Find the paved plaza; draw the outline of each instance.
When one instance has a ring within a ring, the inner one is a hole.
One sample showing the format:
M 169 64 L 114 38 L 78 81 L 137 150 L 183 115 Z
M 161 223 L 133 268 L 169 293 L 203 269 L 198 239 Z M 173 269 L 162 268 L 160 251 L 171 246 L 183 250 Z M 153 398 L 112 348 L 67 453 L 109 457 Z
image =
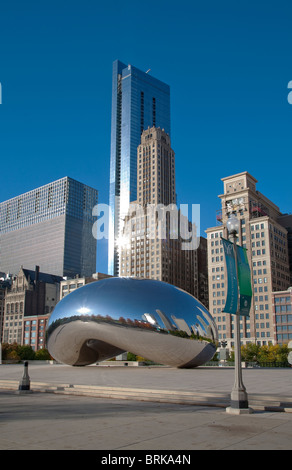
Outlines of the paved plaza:
M 205 368 L 186 370 L 163 367 L 111 367 L 93 366 L 82 368 L 75 368 L 63 365 L 29 365 L 29 374 L 33 391 L 26 394 L 18 394 L 16 385 L 23 375 L 23 365 L 0 365 L 0 450 L 98 450 L 102 451 L 159 450 L 178 451 L 197 450 L 292 449 L 292 415 L 291 411 L 292 393 L 292 369 L 243 369 L 243 379 L 248 393 L 256 403 L 271 403 L 266 409 L 256 406 L 253 414 L 236 416 L 225 413 L 225 403 L 233 386 L 234 370 L 222 368 L 211 369 Z M 185 400 L 190 392 L 198 397 L 193 405 L 189 399 Z M 109 389 L 118 391 L 120 399 L 108 394 Z M 136 390 L 138 395 L 127 395 L 127 390 Z M 151 398 L 151 390 L 158 392 Z M 43 393 L 46 388 L 53 393 Z M 139 390 L 144 394 L 139 400 Z M 174 398 L 168 400 L 171 391 Z M 125 396 L 120 395 L 124 389 Z

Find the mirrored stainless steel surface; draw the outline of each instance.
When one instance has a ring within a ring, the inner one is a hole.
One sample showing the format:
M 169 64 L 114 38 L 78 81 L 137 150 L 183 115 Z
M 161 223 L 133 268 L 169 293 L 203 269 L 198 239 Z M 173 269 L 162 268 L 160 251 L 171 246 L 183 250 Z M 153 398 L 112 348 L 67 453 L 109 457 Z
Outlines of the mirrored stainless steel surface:
M 207 309 L 194 297 L 181 289 L 160 281 L 135 278 L 108 278 L 85 285 L 69 294 L 58 303 L 51 315 L 47 329 L 47 343 L 50 354 L 57 360 L 64 363 L 78 366 L 91 364 L 108 359 L 127 351 L 159 363 L 177 367 L 194 367 L 204 364 L 212 358 L 216 351 L 217 331 L 215 323 Z

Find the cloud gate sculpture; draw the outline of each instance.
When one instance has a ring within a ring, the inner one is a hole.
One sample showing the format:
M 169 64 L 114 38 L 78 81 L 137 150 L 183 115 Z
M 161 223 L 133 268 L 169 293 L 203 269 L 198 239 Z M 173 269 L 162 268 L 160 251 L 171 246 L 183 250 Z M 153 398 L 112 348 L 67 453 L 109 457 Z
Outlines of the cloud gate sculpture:
M 158 363 L 183 368 L 197 367 L 211 360 L 216 351 L 217 331 L 214 321 L 208 311 L 195 297 L 172 285 L 160 281 L 135 278 L 106 278 L 86 285 L 72 292 L 59 302 L 52 313 L 47 328 L 47 344 L 50 354 L 57 360 L 68 365 L 83 366 L 111 358 L 128 351 Z

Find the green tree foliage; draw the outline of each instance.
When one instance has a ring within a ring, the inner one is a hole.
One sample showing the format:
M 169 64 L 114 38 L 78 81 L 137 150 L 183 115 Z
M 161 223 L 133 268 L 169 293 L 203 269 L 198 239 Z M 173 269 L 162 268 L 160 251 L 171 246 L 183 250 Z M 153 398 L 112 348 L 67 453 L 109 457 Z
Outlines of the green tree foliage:
M 35 359 L 38 360 L 51 360 L 52 358 L 50 354 L 47 349 L 43 348 L 45 349 L 41 349 L 37 351 L 36 351 L 35 355 Z
M 17 351 L 18 345 L 17 343 L 7 344 L 9 343 L 2 343 L 2 359 L 5 360 L 12 360 L 10 359 L 16 360 L 20 360 L 20 358 Z
M 35 359 L 35 352 L 30 345 L 24 345 L 22 346 L 18 346 L 17 349 L 18 356 L 19 356 L 21 360 L 31 360 Z
M 137 356 L 134 354 L 130 352 L 128 352 L 127 355 L 127 360 L 130 361 L 135 361 L 137 360 Z
M 287 359 L 289 352 L 288 345 L 272 345 L 272 344 L 260 346 L 256 344 L 250 343 L 241 346 L 241 353 L 242 361 L 247 362 L 252 362 L 265 363 L 263 362 L 276 363 L 278 362 L 287 363 Z M 234 352 L 231 352 L 231 360 L 234 360 Z
M 249 362 L 258 362 L 259 355 L 261 347 L 261 346 L 258 345 L 253 343 L 248 343 L 250 344 L 242 345 L 241 348 L 242 361 Z
M 25 360 L 35 360 L 33 359 L 46 360 L 51 359 L 50 355 L 46 349 L 43 349 L 36 352 L 33 350 L 31 346 L 27 345 L 20 345 L 16 343 L 8 344 L 10 343 L 2 343 L 2 360 L 19 360 L 17 361 Z

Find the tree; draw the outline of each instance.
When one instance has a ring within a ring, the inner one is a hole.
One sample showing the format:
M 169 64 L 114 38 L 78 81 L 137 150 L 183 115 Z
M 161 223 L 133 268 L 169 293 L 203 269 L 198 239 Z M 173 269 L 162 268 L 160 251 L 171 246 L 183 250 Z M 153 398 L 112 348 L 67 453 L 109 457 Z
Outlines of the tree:
M 257 362 L 260 349 L 260 346 L 256 344 L 252 343 L 248 343 L 250 344 L 242 345 L 241 348 L 242 361 L 249 362 Z
M 6 359 L 10 360 L 14 360 L 19 361 L 20 359 L 20 357 L 18 355 L 16 350 L 15 349 L 13 350 L 8 351 L 6 358 Z
M 18 347 L 17 343 L 11 343 L 13 344 L 6 343 L 2 343 L 2 359 L 4 360 L 11 359 L 15 359 L 19 360 L 20 359 L 18 356 L 17 351 L 17 347 Z
M 277 360 L 277 361 L 282 362 L 288 362 L 288 355 L 290 350 L 288 349 L 288 345 L 286 344 L 282 344 L 284 345 L 278 345 Z
M 35 359 L 35 352 L 32 348 L 32 347 L 28 345 L 24 345 L 22 346 L 18 345 L 17 349 L 17 353 L 21 360 L 31 360 Z
M 262 363 L 266 362 L 273 363 L 281 362 L 283 363 L 287 363 L 287 359 L 289 352 L 287 345 L 273 345 L 271 344 L 262 346 L 252 343 L 241 346 L 241 353 L 242 361 L 247 362 L 255 362 Z M 229 360 L 234 363 L 234 351 L 231 351 Z

